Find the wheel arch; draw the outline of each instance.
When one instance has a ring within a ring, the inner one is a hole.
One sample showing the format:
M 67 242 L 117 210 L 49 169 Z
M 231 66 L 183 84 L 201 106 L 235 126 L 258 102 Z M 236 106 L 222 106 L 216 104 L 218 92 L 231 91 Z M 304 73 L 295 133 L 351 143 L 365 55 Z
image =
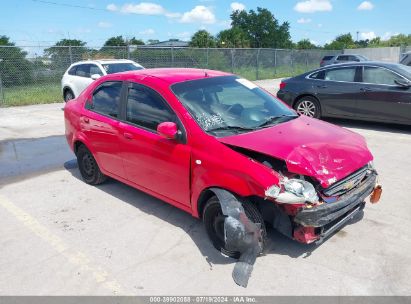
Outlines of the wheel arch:
M 305 97 L 310 97 L 316 100 L 318 104 L 320 113 L 320 116 L 322 116 L 324 115 L 321 103 L 319 99 L 315 94 L 311 93 L 305 93 L 298 95 L 294 100 L 292 106 L 293 109 L 295 109 L 295 107 L 296 103 Z

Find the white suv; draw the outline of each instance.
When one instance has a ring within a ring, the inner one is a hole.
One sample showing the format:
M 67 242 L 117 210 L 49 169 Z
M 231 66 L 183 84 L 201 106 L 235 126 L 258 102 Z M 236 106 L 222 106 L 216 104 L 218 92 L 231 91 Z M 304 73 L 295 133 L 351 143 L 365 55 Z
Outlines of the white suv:
M 104 75 L 134 70 L 144 69 L 142 66 L 130 60 L 118 59 L 112 59 L 108 60 L 91 60 L 78 62 L 71 65 L 64 74 L 61 82 L 62 86 L 62 93 L 65 101 L 75 98 L 90 84 L 95 80 Z

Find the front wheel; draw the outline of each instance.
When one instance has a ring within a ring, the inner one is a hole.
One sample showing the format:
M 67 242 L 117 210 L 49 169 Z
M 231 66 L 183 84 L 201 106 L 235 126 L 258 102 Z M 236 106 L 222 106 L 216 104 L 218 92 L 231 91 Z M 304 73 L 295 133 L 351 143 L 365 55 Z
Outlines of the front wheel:
M 305 96 L 300 99 L 295 103 L 294 108 L 299 114 L 314 118 L 320 118 L 321 114 L 320 105 L 317 99 L 313 97 L 309 96 Z
M 226 216 L 222 212 L 221 206 L 219 201 L 217 197 L 213 195 L 207 202 L 204 208 L 203 216 L 203 220 L 206 231 L 209 238 L 215 248 L 225 255 L 234 258 L 238 259 L 240 256 L 240 252 L 236 251 L 228 250 L 226 245 L 225 238 L 224 224 Z M 263 218 L 261 214 L 255 205 L 251 203 L 244 203 L 243 206 L 245 212 L 247 216 L 252 222 L 257 223 L 261 225 L 263 240 L 263 246 L 267 234 L 265 224 Z

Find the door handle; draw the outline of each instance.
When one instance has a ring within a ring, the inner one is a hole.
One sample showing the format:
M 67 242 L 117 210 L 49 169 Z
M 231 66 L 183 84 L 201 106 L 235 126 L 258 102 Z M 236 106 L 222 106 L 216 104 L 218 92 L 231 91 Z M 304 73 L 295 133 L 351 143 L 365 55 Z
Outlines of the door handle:
M 126 139 L 131 140 L 133 139 L 133 135 L 129 133 L 124 133 L 123 135 Z
M 365 92 L 370 92 L 374 91 L 370 88 L 364 87 L 366 88 L 360 88 L 360 91 Z
M 89 118 L 85 117 L 83 117 L 84 124 L 85 123 L 89 124 L 87 123 L 89 123 Z

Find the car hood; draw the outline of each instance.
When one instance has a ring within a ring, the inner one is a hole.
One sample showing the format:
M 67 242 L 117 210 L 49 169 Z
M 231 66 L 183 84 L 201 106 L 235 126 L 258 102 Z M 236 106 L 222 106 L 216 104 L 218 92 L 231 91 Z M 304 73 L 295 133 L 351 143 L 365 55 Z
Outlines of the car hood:
M 374 158 L 368 149 L 364 138 L 360 135 L 340 127 L 315 119 L 304 116 L 300 117 L 287 122 L 270 127 L 247 133 L 220 138 L 218 140 L 223 143 L 229 145 L 239 147 L 268 155 L 286 161 L 287 169 L 291 172 L 312 177 L 319 181 L 322 187 L 326 188 L 337 181 L 351 174 L 371 161 Z

